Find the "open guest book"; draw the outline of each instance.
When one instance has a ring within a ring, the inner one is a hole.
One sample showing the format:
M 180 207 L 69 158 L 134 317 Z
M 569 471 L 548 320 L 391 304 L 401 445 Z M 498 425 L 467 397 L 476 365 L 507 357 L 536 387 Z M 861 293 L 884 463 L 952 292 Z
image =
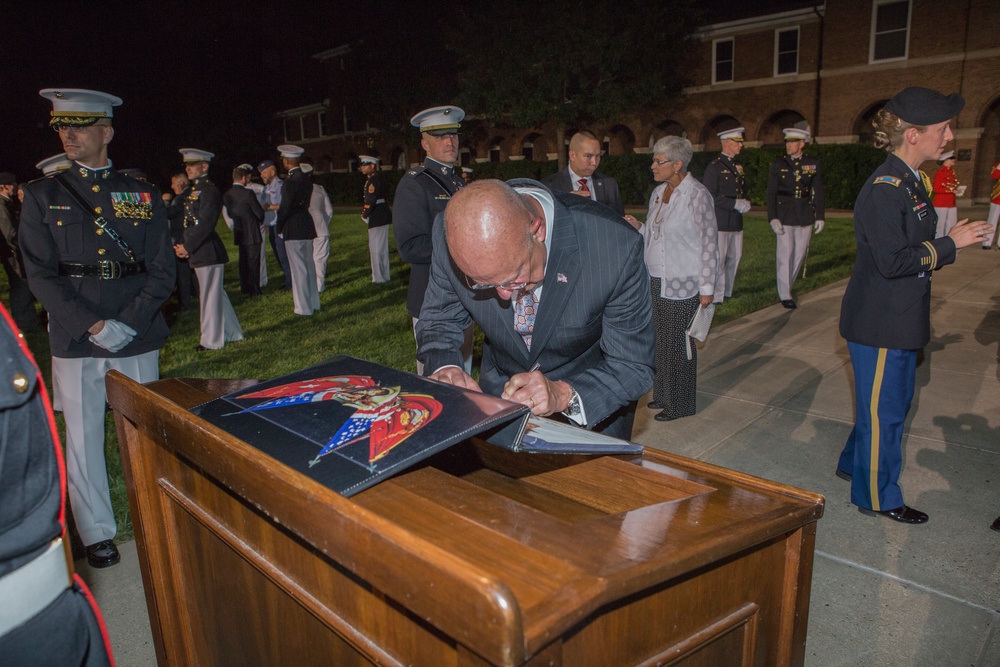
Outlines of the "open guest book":
M 556 421 L 533 416 L 526 406 L 428 379 L 357 358 L 341 355 L 321 364 L 232 393 L 192 408 L 192 412 L 276 459 L 347 497 L 448 447 L 476 435 L 496 445 L 520 452 L 619 454 L 640 454 L 643 447 Z

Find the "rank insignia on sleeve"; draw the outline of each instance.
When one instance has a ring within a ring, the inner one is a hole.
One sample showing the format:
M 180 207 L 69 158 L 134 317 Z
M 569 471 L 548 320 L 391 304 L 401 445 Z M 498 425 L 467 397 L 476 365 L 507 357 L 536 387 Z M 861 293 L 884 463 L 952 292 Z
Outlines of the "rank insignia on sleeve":
M 374 185 L 369 185 L 368 190 L 369 193 L 374 193 Z
M 116 217 L 121 218 L 142 219 L 147 220 L 152 218 L 152 198 L 151 193 L 145 192 L 110 192 Z
M 878 184 L 883 183 L 891 185 L 897 187 L 902 183 L 901 179 L 891 176 L 886 175 L 876 178 L 873 182 L 873 184 Z

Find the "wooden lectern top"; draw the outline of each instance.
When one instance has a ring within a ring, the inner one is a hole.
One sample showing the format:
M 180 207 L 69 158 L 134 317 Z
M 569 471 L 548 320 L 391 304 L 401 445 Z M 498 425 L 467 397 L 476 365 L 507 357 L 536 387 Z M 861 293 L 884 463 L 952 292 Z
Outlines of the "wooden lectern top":
M 803 659 L 815 523 L 823 512 L 822 496 L 648 448 L 640 458 L 516 454 L 475 440 L 458 445 L 347 500 L 189 413 L 186 409 L 250 383 L 172 378 L 143 386 L 113 372 L 108 375 L 108 397 L 116 417 L 159 664 L 223 664 L 250 651 L 262 663 L 318 660 L 315 664 L 497 664 L 650 664 L 685 664 L 704 649 L 744 657 L 733 664 L 800 664 Z M 238 606 L 233 617 L 220 595 Z

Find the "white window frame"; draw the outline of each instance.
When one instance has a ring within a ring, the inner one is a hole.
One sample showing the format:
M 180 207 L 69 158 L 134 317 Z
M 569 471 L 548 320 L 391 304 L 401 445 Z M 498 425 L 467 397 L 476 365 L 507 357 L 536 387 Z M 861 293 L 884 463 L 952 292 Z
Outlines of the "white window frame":
M 801 33 L 799 25 L 792 27 L 788 27 L 775 29 L 774 46 L 774 52 L 773 73 L 774 77 L 794 75 L 798 74 L 799 70 L 801 51 Z M 780 51 L 780 38 L 782 33 L 792 32 L 796 32 L 795 60 L 796 59 L 794 71 L 786 72 L 778 72 Z
M 712 45 L 712 84 L 725 83 L 730 83 L 735 81 L 735 37 L 728 37 L 713 40 Z M 720 80 L 716 79 L 718 63 L 717 58 L 718 44 L 722 42 L 730 42 L 732 45 L 731 78 L 727 80 Z
M 874 0 L 872 6 L 869 53 L 869 64 L 883 63 L 907 60 L 909 52 L 909 42 L 911 33 L 912 11 L 912 0 Z M 906 2 L 907 6 L 907 16 L 905 32 L 905 43 L 903 55 L 890 58 L 875 59 L 876 29 L 878 10 L 880 7 L 888 4 L 896 4 L 900 2 Z
M 317 114 L 318 136 L 322 137 L 326 136 L 327 124 L 327 111 L 319 111 Z

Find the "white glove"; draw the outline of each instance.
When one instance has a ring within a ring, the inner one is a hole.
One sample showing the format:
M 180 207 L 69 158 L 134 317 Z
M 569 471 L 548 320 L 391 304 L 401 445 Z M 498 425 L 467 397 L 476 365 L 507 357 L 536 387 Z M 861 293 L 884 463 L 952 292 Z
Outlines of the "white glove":
M 784 234 L 784 230 L 783 226 L 780 221 L 780 220 L 776 218 L 770 221 L 770 225 L 775 234 L 779 236 Z
M 105 320 L 103 329 L 97 334 L 89 337 L 91 342 L 104 348 L 113 353 L 117 353 L 132 341 L 137 332 L 127 325 L 112 319 Z
M 824 220 L 819 219 L 814 222 L 814 233 L 818 234 L 823 231 L 824 227 Z
M 751 204 L 749 200 L 745 199 L 736 199 L 735 202 L 734 209 L 743 214 L 749 212 L 751 208 Z

